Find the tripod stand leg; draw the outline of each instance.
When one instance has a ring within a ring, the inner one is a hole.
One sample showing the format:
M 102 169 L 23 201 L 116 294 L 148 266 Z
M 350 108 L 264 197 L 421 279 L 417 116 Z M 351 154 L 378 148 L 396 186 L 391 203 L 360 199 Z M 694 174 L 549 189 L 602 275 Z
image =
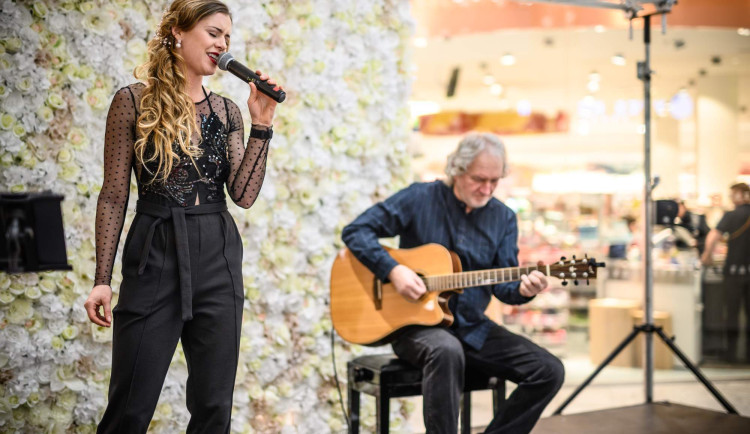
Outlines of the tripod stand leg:
M 643 329 L 640 327 L 634 327 L 633 331 L 629 334 L 597 368 L 571 395 L 552 415 L 560 415 L 566 406 L 593 380 L 603 368 L 611 362 L 636 336 Z
M 730 414 L 738 414 L 737 410 L 732 406 L 700 371 L 697 367 L 692 364 L 689 360 L 669 337 L 665 335 L 661 327 L 655 327 L 654 330 L 660 337 L 678 357 L 682 362 L 714 396 Z

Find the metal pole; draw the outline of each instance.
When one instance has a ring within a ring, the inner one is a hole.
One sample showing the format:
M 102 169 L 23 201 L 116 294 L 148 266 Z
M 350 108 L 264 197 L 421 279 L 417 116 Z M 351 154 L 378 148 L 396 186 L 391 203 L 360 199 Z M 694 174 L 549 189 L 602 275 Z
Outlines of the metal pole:
M 645 281 L 645 303 L 644 307 L 646 324 L 653 325 L 653 279 L 652 256 L 653 247 L 652 232 L 652 215 L 653 211 L 652 190 L 654 186 L 652 182 L 650 157 L 651 151 L 651 81 L 650 58 L 650 28 L 651 16 L 647 14 L 644 18 L 644 36 L 645 60 L 642 64 L 641 76 L 644 83 L 644 161 L 645 195 L 644 205 L 645 211 L 645 251 L 644 259 Z M 645 373 L 645 394 L 647 403 L 653 402 L 653 373 L 654 369 L 653 338 L 652 333 L 646 333 L 645 346 L 646 366 Z

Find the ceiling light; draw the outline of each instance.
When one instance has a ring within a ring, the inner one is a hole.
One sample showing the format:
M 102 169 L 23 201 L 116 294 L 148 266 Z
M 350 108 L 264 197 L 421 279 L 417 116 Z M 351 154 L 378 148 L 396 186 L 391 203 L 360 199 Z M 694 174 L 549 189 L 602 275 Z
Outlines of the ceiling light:
M 495 77 L 490 74 L 486 74 L 483 78 L 483 82 L 484 84 L 489 86 L 495 83 Z
M 737 33 L 742 36 L 750 36 L 750 29 L 748 28 L 738 28 Z
M 510 66 L 515 64 L 516 62 L 515 56 L 509 53 L 505 53 L 501 58 L 501 64 L 505 66 Z
M 611 57 L 611 63 L 617 66 L 625 66 L 626 62 L 625 57 L 621 54 L 617 54 Z
M 594 27 L 594 31 L 597 33 L 601 33 L 605 32 L 606 29 L 605 28 L 603 25 L 597 25 Z
M 681 120 L 686 119 L 692 116 L 694 107 L 693 99 L 688 92 L 677 92 L 672 98 L 669 103 L 669 113 L 674 119 Z
M 600 86 L 599 81 L 594 80 L 590 80 L 587 85 L 587 89 L 591 92 L 593 93 L 597 92 L 600 88 Z
M 657 116 L 661 117 L 665 117 L 667 113 L 667 104 L 665 100 L 661 99 L 658 99 L 653 102 L 653 109 Z
M 423 37 L 415 37 L 413 41 L 414 46 L 417 47 L 422 48 L 427 46 L 427 39 Z
M 531 104 L 528 100 L 521 100 L 517 102 L 516 109 L 518 114 L 522 116 L 528 116 L 532 113 Z
M 600 81 L 600 77 L 601 78 L 599 73 L 595 71 L 592 71 L 589 75 L 589 77 L 588 77 L 590 81 Z
M 490 86 L 490 92 L 493 96 L 497 96 L 501 95 L 503 90 L 503 86 L 499 84 L 495 83 Z

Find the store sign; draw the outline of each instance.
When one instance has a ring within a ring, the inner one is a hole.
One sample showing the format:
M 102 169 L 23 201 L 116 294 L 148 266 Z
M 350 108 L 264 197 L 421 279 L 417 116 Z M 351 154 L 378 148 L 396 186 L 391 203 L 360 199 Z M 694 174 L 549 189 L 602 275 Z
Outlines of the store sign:
M 490 132 L 505 135 L 520 134 L 553 133 L 567 132 L 569 128 L 569 117 L 565 111 L 559 111 L 555 117 L 549 117 L 543 114 L 533 112 L 529 106 L 524 105 L 515 111 L 510 111 L 475 113 L 470 113 L 455 111 L 447 111 L 419 117 L 419 131 L 424 134 L 439 135 L 458 135 L 473 131 Z

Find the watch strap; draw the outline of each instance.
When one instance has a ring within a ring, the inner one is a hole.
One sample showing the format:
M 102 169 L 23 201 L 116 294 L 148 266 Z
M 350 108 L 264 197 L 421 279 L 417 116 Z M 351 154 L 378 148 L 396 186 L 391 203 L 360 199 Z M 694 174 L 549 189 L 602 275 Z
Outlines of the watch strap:
M 254 126 L 252 128 L 251 126 L 250 137 L 253 138 L 266 140 L 271 139 L 273 135 L 273 130 L 271 125 L 266 129 L 259 129 Z

